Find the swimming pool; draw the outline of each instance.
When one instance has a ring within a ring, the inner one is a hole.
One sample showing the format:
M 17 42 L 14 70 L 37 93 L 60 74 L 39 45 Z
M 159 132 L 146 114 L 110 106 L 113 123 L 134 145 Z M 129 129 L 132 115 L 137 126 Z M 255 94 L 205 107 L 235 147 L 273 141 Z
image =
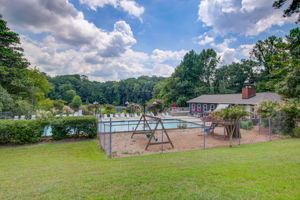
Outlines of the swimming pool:
M 112 121 L 111 124 L 112 124 L 111 131 L 114 132 L 124 132 L 136 130 L 135 129 L 139 121 L 138 120 L 134 120 L 132 121 Z M 186 122 L 181 120 L 175 119 L 163 119 L 163 124 L 166 130 L 167 129 L 174 129 L 184 125 L 188 128 L 192 128 L 203 127 L 202 125 L 190 122 Z M 110 124 L 109 120 L 104 122 L 99 122 L 99 129 L 103 132 L 110 132 Z M 151 129 L 154 129 L 156 125 L 156 120 L 148 120 Z M 141 121 L 137 129 L 138 130 L 144 130 L 144 121 Z M 159 123 L 158 128 L 158 129 L 162 129 L 161 123 L 160 125 Z M 147 126 L 145 125 L 146 126 L 146 130 L 148 130 Z

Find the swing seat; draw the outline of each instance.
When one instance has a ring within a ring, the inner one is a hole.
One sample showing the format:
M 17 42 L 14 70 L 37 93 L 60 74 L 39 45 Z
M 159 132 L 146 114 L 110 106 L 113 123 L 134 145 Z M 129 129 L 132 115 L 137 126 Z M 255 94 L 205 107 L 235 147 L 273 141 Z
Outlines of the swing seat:
M 204 131 L 207 132 L 211 129 L 209 128 L 204 128 Z

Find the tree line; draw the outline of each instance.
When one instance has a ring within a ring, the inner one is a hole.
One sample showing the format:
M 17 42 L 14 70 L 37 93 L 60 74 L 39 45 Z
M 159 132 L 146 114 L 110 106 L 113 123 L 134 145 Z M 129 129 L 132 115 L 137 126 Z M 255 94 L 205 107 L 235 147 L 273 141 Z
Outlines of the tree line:
M 240 93 L 243 87 L 250 84 L 256 86 L 258 92 L 267 92 L 265 91 L 277 92 L 288 98 L 295 98 L 299 99 L 300 93 L 300 28 L 294 28 L 284 38 L 271 36 L 264 40 L 259 40 L 253 48 L 248 59 L 243 59 L 239 62 L 234 62 L 228 65 L 220 66 L 220 59 L 217 55 L 216 51 L 212 49 L 207 49 L 203 50 L 198 54 L 193 50 L 187 53 L 180 64 L 171 76 L 155 86 L 153 93 L 154 97 L 160 99 L 164 100 L 166 104 L 171 105 L 175 103 L 180 106 L 186 106 L 186 101 L 203 94 L 215 94 Z
M 125 106 L 127 102 L 133 102 L 142 104 L 148 101 L 152 98 L 152 93 L 154 86 L 166 78 L 154 76 L 150 77 L 146 76 L 141 76 L 137 78 L 129 78 L 124 80 L 116 81 L 108 81 L 104 82 L 90 81 L 87 76 L 81 75 L 60 75 L 62 76 L 47 77 L 52 86 L 52 88 L 47 95 L 48 98 L 56 100 L 62 100 L 69 104 L 72 102 L 73 98 L 77 95 L 81 97 L 83 104 L 90 104 L 96 101 L 101 104 L 112 104 L 116 106 L 122 105 Z

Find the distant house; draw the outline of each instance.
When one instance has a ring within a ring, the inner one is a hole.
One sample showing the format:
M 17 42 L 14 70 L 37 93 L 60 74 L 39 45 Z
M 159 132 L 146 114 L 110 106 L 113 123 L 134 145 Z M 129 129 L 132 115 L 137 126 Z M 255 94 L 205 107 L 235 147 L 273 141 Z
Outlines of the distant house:
M 238 105 L 246 106 L 246 110 L 250 112 L 254 112 L 254 106 L 260 102 L 265 100 L 269 100 L 277 102 L 280 102 L 280 96 L 276 93 L 269 92 L 257 93 L 256 92 L 255 88 L 250 86 L 247 86 L 242 89 L 242 94 L 224 94 L 206 95 L 202 95 L 196 98 L 192 99 L 186 102 L 189 104 L 189 110 L 190 114 L 203 116 L 205 113 L 220 109 L 225 108 L 229 106 Z

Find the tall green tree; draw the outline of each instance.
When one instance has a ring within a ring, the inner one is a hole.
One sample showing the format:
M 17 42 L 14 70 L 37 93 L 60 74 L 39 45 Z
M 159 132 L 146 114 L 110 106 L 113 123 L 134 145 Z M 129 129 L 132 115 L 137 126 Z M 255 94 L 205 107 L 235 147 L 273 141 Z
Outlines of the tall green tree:
M 231 64 L 223 66 L 216 71 L 214 86 L 215 88 L 215 92 L 224 94 L 229 93 L 239 93 L 241 92 L 243 87 L 248 84 L 253 84 L 255 80 L 255 75 L 253 71 L 254 66 L 256 66 L 256 63 L 250 60 L 243 60 L 239 63 L 234 62 Z
M 71 108 L 77 111 L 82 104 L 82 101 L 80 96 L 76 95 L 76 97 L 75 95 L 71 103 L 70 104 Z
M 50 86 L 47 80 L 44 75 L 35 69 L 33 70 L 29 68 L 30 64 L 26 59 L 23 54 L 23 50 L 20 46 L 20 39 L 17 33 L 13 32 L 7 27 L 7 23 L 3 20 L 0 14 L 0 84 L 14 100 L 16 102 L 16 106 L 22 105 L 29 108 L 37 102 L 43 99 L 45 95 L 49 90 Z M 14 109 L 10 109 L 10 111 L 17 109 L 16 107 Z M 27 104 L 32 104 L 28 107 Z
M 293 15 L 294 14 L 298 14 L 298 18 L 296 22 L 297 24 L 300 20 L 300 14 L 299 16 L 300 10 L 300 1 L 298 0 L 292 0 L 290 4 L 284 11 L 284 12 L 283 16 L 285 17 L 289 17 Z M 276 0 L 275 2 L 274 0 L 273 7 L 277 9 L 281 8 L 288 2 L 290 2 L 291 1 L 285 0 Z
M 216 69 L 219 59 L 216 52 L 212 49 L 204 50 L 199 54 L 192 50 L 185 55 L 182 61 L 170 78 L 166 79 L 161 86 L 155 86 L 153 93 L 155 98 L 162 99 L 168 105 L 175 103 L 180 106 L 186 106 L 186 101 L 202 94 L 207 94 L 214 93 L 214 85 Z

